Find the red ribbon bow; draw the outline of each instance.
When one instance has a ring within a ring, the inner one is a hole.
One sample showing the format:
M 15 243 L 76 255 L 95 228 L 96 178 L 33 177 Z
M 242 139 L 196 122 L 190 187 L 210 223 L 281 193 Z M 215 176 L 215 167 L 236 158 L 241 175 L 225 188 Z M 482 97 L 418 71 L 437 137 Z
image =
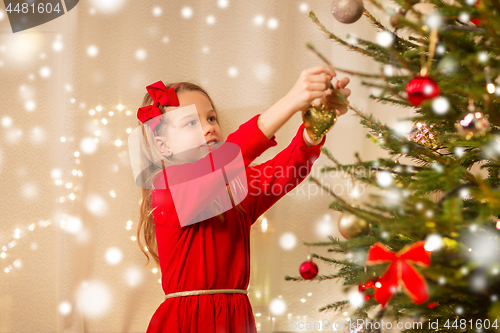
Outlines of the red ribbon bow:
M 156 133 L 155 129 L 158 124 L 163 120 L 162 112 L 158 107 L 159 105 L 166 106 L 179 106 L 180 104 L 176 93 L 174 88 L 182 84 L 180 84 L 175 86 L 167 89 L 161 80 L 157 82 L 146 87 L 147 91 L 154 101 L 154 104 L 142 107 L 138 109 L 137 116 L 139 120 L 143 123 L 151 119 L 154 119 L 148 123 L 149 127 Z
M 428 288 L 425 278 L 407 261 L 413 262 L 422 266 L 429 266 L 431 253 L 424 248 L 426 241 L 419 241 L 395 253 L 389 250 L 381 243 L 376 243 L 370 248 L 367 258 L 367 264 L 378 264 L 387 262 L 391 262 L 385 272 L 380 278 L 377 283 L 374 295 L 377 301 L 384 306 L 396 291 L 398 285 L 402 285 L 409 296 L 415 304 L 420 304 L 429 299 Z

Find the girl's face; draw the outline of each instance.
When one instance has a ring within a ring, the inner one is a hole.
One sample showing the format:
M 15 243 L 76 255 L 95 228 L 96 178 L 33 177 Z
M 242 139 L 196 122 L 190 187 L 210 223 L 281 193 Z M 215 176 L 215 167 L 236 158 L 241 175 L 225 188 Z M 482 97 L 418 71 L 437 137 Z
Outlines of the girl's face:
M 167 107 L 165 111 L 165 115 L 168 120 L 166 130 L 164 136 L 159 136 L 155 137 L 155 142 L 160 152 L 165 156 L 169 156 L 188 151 L 195 152 L 198 150 L 201 152 L 208 152 L 207 146 L 203 147 L 201 146 L 212 140 L 219 142 L 223 142 L 223 137 L 221 129 L 218 123 L 217 115 L 212 106 L 208 98 L 200 92 L 196 91 L 183 91 L 178 93 L 179 107 Z M 186 108 L 184 107 L 194 105 L 197 111 L 192 108 Z M 185 108 L 182 111 L 177 109 Z

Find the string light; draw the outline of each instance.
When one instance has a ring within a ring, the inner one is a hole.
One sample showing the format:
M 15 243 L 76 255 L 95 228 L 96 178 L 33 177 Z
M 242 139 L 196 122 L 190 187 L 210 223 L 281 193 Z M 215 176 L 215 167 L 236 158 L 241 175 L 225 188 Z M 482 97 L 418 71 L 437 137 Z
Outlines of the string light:
M 485 69 L 486 86 L 487 91 L 490 95 L 491 94 L 495 93 L 496 89 L 495 85 L 491 82 L 490 73 L 490 69 L 488 65 Z
M 4 259 L 6 259 L 11 256 L 9 256 L 9 251 L 13 248 L 18 245 L 17 241 L 21 240 L 21 235 L 26 231 L 33 231 L 36 229 L 36 225 L 38 224 L 38 226 L 44 228 L 52 224 L 52 220 L 41 220 L 37 223 L 32 223 L 26 228 L 19 228 L 15 229 L 13 236 L 14 239 L 12 240 L 6 245 L 1 246 L 0 248 L 2 252 L 0 254 L 0 259 L 2 259 L 2 264 Z M 9 263 L 9 261 L 5 262 L 6 267 L 4 266 L 3 272 L 7 273 L 11 272 L 14 268 L 19 269 L 22 267 L 21 259 L 17 258 Z
M 18 269 L 22 267 L 20 258 L 15 258 L 9 253 L 11 249 L 18 245 L 17 241 L 21 240 L 26 232 L 31 232 L 35 230 L 37 226 L 42 228 L 46 228 L 54 223 L 49 219 L 45 220 L 41 220 L 37 223 L 31 223 L 26 227 L 16 228 L 12 236 L 14 238 L 0 247 L 0 263 L 5 266 L 1 268 L 5 273 L 12 272 L 14 268 Z M 63 186 L 69 193 L 59 196 L 54 200 L 58 203 L 62 204 L 66 202 L 77 200 L 80 187 L 77 182 L 65 180 L 62 172 L 52 176 L 55 180 L 55 186 Z M 74 177 L 83 178 L 83 171 L 76 169 L 72 169 L 69 173 Z M 103 107 L 99 105 L 93 109 L 89 110 L 89 116 L 95 116 L 97 112 L 103 111 Z M 65 219 L 56 223 L 57 226 L 66 230 L 69 226 Z M 75 164 L 79 164 L 80 151 L 76 151 L 73 153 Z M 73 139 L 64 136 L 59 138 L 60 142 L 66 142 Z M 118 147 L 123 145 L 122 140 L 117 140 L 113 143 Z M 132 230 L 132 221 L 127 221 L 127 230 Z M 101 121 L 105 126 L 109 121 L 105 118 L 102 118 Z M 124 109 L 123 105 L 119 104 L 116 108 L 120 111 Z M 96 130 L 94 134 L 97 136 L 101 136 L 101 130 Z M 116 197 L 115 190 L 109 192 L 112 197 Z M 36 251 L 36 243 L 32 243 L 31 249 Z M 114 115 L 114 111 L 108 111 L 109 117 Z M 126 114 L 128 116 L 132 115 L 131 111 L 127 109 Z M 127 127 L 127 133 L 131 133 L 133 129 Z M 93 119 L 96 126 L 99 122 L 99 119 Z M 93 142 L 98 143 L 100 139 L 94 138 Z M 132 236 L 130 241 L 136 241 L 136 237 Z M 86 106 L 81 104 L 82 108 Z M 149 250 L 145 246 L 146 251 Z
M 491 94 L 495 93 L 496 89 L 495 85 L 492 83 L 488 83 L 487 86 L 487 90 L 489 94 Z
M 267 219 L 268 218 L 264 218 L 262 219 L 261 228 L 263 232 L 266 232 L 268 228 Z

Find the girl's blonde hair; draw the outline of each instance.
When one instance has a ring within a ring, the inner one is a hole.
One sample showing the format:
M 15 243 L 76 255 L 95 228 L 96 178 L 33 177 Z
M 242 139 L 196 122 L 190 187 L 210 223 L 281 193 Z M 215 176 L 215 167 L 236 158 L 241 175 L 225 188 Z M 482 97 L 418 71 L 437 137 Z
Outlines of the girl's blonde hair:
M 152 205 L 152 186 L 144 186 L 142 189 L 142 200 L 140 210 L 140 217 L 137 229 L 137 240 L 140 248 L 147 258 L 146 266 L 150 260 L 149 254 L 159 266 L 159 261 Z M 154 171 L 147 178 L 141 181 L 145 184 L 152 184 L 154 179 L 158 173 L 162 171 L 165 159 L 170 160 L 172 158 L 163 156 L 159 151 L 154 143 L 154 134 L 148 125 L 143 125 L 139 119 L 138 122 L 142 129 L 144 137 L 147 138 L 147 144 L 144 139 L 140 149 L 143 156 L 143 160 L 148 160 L 153 167 Z M 217 114 L 219 114 L 212 100 L 206 91 L 199 85 L 186 81 L 164 84 L 167 89 L 173 87 L 176 93 L 187 91 L 198 91 L 207 97 Z M 211 204 L 211 208 L 217 215 L 221 223 L 225 220 L 222 206 L 219 200 L 215 200 Z M 228 194 L 232 197 L 231 191 L 239 191 L 244 190 L 240 180 L 237 178 L 227 186 Z M 163 121 L 155 127 L 158 136 L 164 136 L 168 128 L 166 123 Z M 147 106 L 153 104 L 153 98 L 146 92 L 141 107 Z M 244 214 L 245 210 L 240 203 L 235 206 L 240 214 Z M 147 248 L 146 251 L 141 240 L 141 233 Z M 165 114 L 165 109 L 159 105 L 160 110 Z M 150 150 L 146 145 L 150 145 Z

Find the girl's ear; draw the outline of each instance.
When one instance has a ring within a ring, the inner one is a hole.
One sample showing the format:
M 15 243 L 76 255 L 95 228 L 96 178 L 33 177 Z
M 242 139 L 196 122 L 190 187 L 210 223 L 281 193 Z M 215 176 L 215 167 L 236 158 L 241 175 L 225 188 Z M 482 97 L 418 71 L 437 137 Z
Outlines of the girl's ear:
M 170 147 L 167 144 L 164 138 L 158 136 L 156 137 L 155 138 L 155 143 L 160 153 L 165 156 L 170 156 L 172 155 L 172 151 Z

